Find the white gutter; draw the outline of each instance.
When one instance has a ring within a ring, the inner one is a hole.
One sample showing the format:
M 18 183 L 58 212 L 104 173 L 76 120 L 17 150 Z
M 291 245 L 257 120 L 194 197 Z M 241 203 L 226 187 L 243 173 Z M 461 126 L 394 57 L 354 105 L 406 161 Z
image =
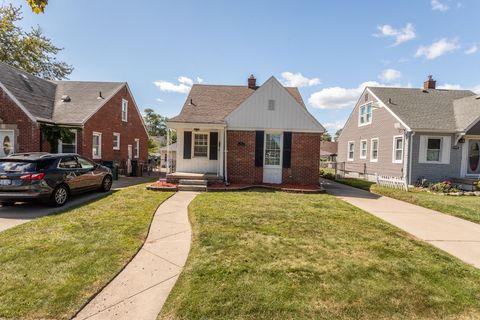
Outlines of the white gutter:
M 224 174 L 224 182 L 228 184 L 227 166 L 227 155 L 228 157 L 227 150 L 227 129 L 225 126 L 224 133 Z
M 415 133 L 413 130 L 410 135 L 409 152 L 409 160 L 408 168 L 409 166 L 408 173 L 408 184 L 411 185 L 412 185 L 412 163 L 413 145 L 413 138 L 415 134 Z

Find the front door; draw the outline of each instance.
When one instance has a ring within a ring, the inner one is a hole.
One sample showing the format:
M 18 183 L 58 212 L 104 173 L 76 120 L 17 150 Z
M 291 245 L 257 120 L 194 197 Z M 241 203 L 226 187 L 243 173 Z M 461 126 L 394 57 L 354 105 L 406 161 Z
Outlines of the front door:
M 8 154 L 14 153 L 14 131 L 12 130 L 0 130 L 0 157 L 4 157 L 10 155 Z
M 278 184 L 282 183 L 282 133 L 265 133 L 264 157 L 263 176 L 263 182 L 266 183 Z
M 473 140 L 468 140 L 468 146 L 467 167 L 467 175 L 472 176 L 476 176 L 480 175 L 480 140 L 476 139 L 471 139 Z

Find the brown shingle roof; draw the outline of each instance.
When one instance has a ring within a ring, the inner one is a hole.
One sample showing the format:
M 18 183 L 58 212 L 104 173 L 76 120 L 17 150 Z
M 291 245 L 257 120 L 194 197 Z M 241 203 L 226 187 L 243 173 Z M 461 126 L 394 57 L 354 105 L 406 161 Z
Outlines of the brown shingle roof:
M 168 120 L 174 122 L 205 123 L 224 123 L 224 118 L 234 110 L 252 94 L 256 91 L 246 86 L 208 85 L 194 84 L 179 115 Z M 286 87 L 287 90 L 301 106 L 306 107 L 298 89 L 294 87 Z

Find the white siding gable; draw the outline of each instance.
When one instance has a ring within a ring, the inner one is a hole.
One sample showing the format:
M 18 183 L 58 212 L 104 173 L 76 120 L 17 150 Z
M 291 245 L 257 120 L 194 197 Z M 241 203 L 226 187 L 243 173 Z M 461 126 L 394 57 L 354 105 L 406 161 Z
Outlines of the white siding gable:
M 325 132 L 325 130 L 322 126 L 304 107 L 300 105 L 290 93 L 273 77 L 271 77 L 246 100 L 230 114 L 225 118 L 228 129 L 247 130 L 277 129 L 283 131 Z

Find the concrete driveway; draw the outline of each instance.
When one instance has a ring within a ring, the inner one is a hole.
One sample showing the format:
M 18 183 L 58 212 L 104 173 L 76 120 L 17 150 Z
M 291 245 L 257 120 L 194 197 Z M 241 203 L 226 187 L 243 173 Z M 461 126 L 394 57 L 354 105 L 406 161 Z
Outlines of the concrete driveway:
M 88 193 L 82 194 L 72 197 L 63 207 L 57 208 L 50 207 L 44 204 L 38 203 L 17 203 L 13 206 L 3 207 L 0 206 L 0 232 L 13 227 L 30 221 L 36 218 L 51 214 L 78 206 L 106 195 L 106 193 L 96 192 L 90 192 Z M 118 190 L 125 187 L 147 182 L 155 180 L 156 178 L 152 176 L 147 176 L 145 177 L 120 177 L 120 179 L 113 182 L 112 190 Z

